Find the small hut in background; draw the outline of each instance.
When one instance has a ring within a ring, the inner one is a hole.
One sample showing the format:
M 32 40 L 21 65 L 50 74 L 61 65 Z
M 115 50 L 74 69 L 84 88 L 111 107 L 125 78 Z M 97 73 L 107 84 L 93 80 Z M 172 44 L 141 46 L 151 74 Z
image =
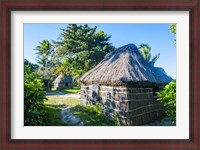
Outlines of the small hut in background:
M 140 125 L 160 119 L 164 117 L 165 113 L 165 109 L 163 105 L 154 99 L 154 93 L 158 91 L 160 87 L 161 87 L 172 81 L 172 78 L 167 75 L 163 69 L 154 67 L 144 59 L 140 54 L 137 47 L 133 43 L 125 46 L 121 47 L 114 51 L 106 55 L 104 59 L 95 67 L 91 70 L 83 75 L 79 80 L 81 84 L 81 103 L 84 105 L 88 103 L 93 104 L 100 103 L 102 107 L 109 116 L 114 117 L 118 114 L 122 122 L 126 125 Z
M 66 75 L 60 75 L 54 80 L 53 84 L 54 82 L 54 88 L 57 90 L 68 88 L 72 88 L 73 86 L 72 78 Z
M 45 88 L 46 91 L 51 91 L 50 80 L 48 79 L 43 79 L 43 81 Z
M 39 68 L 38 71 L 38 76 L 39 74 L 42 78 L 45 88 L 46 91 L 51 91 L 51 83 L 49 75 L 48 77 L 49 71 L 50 70 L 43 68 Z

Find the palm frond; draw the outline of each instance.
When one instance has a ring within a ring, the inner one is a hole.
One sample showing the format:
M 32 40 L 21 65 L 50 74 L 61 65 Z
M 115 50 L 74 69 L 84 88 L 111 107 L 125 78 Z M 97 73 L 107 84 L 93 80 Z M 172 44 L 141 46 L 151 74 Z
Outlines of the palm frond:
M 157 60 L 160 56 L 160 53 L 157 54 L 151 59 L 150 64 L 154 65 Z

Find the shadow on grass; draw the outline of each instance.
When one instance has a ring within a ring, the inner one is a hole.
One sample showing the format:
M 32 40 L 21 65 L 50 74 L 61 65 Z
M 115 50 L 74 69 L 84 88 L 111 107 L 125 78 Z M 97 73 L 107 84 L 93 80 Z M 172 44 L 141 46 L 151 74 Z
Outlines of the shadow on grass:
M 69 105 L 63 104 L 56 105 L 50 104 L 46 104 L 46 107 L 58 109 L 62 110 L 60 109 L 67 107 Z
M 63 95 L 67 94 L 67 93 L 59 91 L 49 91 L 51 92 L 46 92 L 46 96 L 56 96 Z
M 61 126 L 65 125 L 61 120 L 61 113 L 60 115 L 61 108 L 58 108 L 46 105 L 45 110 L 46 110 L 45 119 L 45 126 Z

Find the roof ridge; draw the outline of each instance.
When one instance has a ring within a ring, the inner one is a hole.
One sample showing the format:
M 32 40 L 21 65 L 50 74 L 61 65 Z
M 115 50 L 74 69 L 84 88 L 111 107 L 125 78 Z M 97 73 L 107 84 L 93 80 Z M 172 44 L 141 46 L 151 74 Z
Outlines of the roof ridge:
M 127 45 L 120 47 L 106 55 L 102 61 L 96 66 L 92 69 L 83 75 L 79 80 L 80 82 L 85 83 L 91 83 L 106 84 L 115 85 L 132 83 L 140 82 L 162 84 L 164 84 L 169 82 L 173 79 L 167 75 L 163 70 L 165 69 L 160 69 L 155 67 L 150 64 L 145 60 L 143 58 L 140 54 L 137 47 L 133 44 L 127 44 Z

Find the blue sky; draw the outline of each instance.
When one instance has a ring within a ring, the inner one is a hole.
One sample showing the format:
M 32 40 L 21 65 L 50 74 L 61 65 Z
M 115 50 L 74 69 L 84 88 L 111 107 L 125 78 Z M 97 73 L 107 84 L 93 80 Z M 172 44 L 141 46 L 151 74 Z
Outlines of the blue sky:
M 170 76 L 175 79 L 176 77 L 176 47 L 174 41 L 175 36 L 169 30 L 169 24 L 87 24 L 91 27 L 97 26 L 97 30 L 103 30 L 106 34 L 111 35 L 110 42 L 117 48 L 127 44 L 134 43 L 138 48 L 141 43 L 149 44 L 151 48 L 152 57 L 153 56 L 158 53 L 160 53 L 160 57 L 157 61 L 154 66 L 158 67 L 162 67 L 166 72 Z M 47 40 L 57 40 L 61 32 L 61 29 L 66 28 L 67 24 L 24 24 L 24 57 L 32 63 L 36 63 L 35 58 L 36 60 L 36 54 L 35 47 L 38 46 L 40 41 Z

